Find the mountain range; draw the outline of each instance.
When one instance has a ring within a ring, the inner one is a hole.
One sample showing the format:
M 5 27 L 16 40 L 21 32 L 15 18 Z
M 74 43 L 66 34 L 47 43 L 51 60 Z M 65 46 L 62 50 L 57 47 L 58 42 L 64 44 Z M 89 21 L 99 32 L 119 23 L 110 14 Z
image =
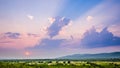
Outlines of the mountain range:
M 76 59 L 74 60 L 79 59 L 120 59 L 120 52 L 113 52 L 109 53 L 105 53 L 91 54 L 76 54 L 64 56 L 57 58 L 58 59 L 74 59 L 72 60 Z

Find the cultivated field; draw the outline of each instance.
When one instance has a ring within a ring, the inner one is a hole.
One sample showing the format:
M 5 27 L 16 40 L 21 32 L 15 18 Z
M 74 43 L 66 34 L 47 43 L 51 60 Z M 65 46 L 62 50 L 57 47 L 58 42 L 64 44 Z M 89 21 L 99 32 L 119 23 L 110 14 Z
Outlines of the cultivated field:
M 53 61 L 48 60 L 40 61 L 41 60 L 33 61 L 23 61 L 25 60 L 19 61 L 14 61 L 16 60 L 12 61 L 0 61 L 0 68 L 120 68 L 120 64 L 119 60 L 118 62 L 104 61 L 90 61 L 92 62 L 88 61 L 65 61 L 67 60 L 63 61 L 64 60 L 60 61 L 51 60 Z

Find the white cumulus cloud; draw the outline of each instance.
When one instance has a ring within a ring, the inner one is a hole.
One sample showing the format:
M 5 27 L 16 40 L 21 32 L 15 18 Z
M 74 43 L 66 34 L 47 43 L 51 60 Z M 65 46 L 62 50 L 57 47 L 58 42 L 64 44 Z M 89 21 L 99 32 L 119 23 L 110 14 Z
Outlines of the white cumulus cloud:
M 35 19 L 33 18 L 35 17 L 29 14 L 26 16 L 31 20 Z

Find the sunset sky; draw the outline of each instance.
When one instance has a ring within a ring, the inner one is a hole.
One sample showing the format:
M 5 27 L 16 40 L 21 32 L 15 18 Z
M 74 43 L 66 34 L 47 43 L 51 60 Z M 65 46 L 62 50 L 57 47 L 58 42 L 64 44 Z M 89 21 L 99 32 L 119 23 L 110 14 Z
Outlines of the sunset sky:
M 52 58 L 73 54 L 84 54 L 88 53 L 92 54 L 97 53 L 104 53 L 120 51 L 120 0 L 0 0 L 0 59 L 23 59 L 30 58 L 34 59 L 36 58 L 40 59 L 47 58 Z

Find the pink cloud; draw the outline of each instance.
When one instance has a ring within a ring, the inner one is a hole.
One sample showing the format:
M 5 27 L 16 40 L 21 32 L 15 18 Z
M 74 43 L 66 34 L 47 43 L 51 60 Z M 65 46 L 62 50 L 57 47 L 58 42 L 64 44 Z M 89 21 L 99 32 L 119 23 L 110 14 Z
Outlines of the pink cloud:
M 0 48 L 15 48 L 19 49 L 29 47 L 35 46 L 33 45 L 37 44 L 38 40 L 40 40 L 41 36 L 37 34 L 21 34 L 18 39 L 15 39 L 5 36 L 4 33 L 0 35 Z
M 115 36 L 119 36 L 120 38 L 120 29 L 119 31 L 120 27 L 119 26 L 120 24 L 117 24 L 109 26 L 108 30 L 114 34 Z

